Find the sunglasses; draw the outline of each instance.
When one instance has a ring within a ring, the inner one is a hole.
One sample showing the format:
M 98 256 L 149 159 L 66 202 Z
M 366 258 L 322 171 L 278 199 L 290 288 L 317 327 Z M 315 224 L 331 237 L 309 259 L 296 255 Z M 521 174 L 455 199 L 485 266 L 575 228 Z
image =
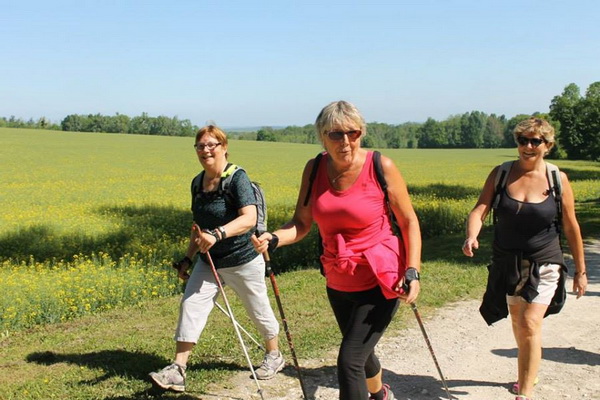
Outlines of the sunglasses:
M 357 139 L 361 136 L 362 132 L 361 130 L 353 130 L 349 131 L 331 131 L 327 132 L 327 135 L 330 140 L 335 141 L 339 141 L 343 140 L 345 135 L 347 135 L 349 140 L 353 141 Z
M 535 148 L 539 147 L 542 143 L 546 143 L 546 140 L 542 138 L 527 138 L 522 136 L 518 136 L 516 140 L 518 144 L 522 146 L 526 146 L 530 144 Z

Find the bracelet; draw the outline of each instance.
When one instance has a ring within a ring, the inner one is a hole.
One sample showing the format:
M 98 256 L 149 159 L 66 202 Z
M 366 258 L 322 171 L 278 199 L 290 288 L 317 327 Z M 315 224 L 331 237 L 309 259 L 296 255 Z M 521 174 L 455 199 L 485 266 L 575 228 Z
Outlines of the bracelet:
M 221 236 L 221 240 L 228 238 L 225 230 L 223 226 L 218 226 L 216 229 L 220 232 Z
M 207 233 L 214 237 L 216 240 L 216 242 L 219 242 L 221 240 L 218 235 L 216 228 L 215 230 L 203 229 L 202 232 Z
M 586 271 L 582 271 L 584 272 L 575 272 L 575 275 L 586 275 Z

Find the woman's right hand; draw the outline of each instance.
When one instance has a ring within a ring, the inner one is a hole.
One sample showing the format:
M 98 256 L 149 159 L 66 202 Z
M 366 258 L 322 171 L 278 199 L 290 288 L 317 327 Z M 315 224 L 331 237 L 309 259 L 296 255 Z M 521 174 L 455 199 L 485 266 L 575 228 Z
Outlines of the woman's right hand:
M 464 242 L 462 248 L 463 253 L 467 256 L 469 257 L 473 257 L 475 255 L 474 254 L 473 250 L 478 249 L 479 245 L 477 238 L 467 238 Z
M 172 264 L 173 268 L 177 270 L 178 276 L 180 279 L 185 280 L 189 279 L 190 276 L 187 271 L 191 265 L 190 259 L 187 257 L 185 257 L 181 260 Z

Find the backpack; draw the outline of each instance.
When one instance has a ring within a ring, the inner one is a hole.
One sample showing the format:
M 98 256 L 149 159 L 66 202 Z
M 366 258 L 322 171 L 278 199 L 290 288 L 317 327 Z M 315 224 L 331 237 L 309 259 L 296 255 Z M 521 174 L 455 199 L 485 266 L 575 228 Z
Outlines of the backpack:
M 555 220 L 556 229 L 559 233 L 562 220 L 562 185 L 559 168 L 556 165 L 546 162 L 546 173 L 547 179 L 550 185 L 549 192 L 553 192 L 557 209 L 557 216 Z M 514 161 L 506 161 L 500 165 L 495 177 L 494 188 L 495 186 L 494 199 L 492 203 L 493 219 L 493 223 L 496 224 L 497 220 L 497 210 L 503 193 L 507 183 L 507 178 Z
M 401 233 L 395 216 L 390 206 L 387 188 L 388 186 L 383 172 L 383 168 L 381 162 L 381 153 L 377 151 L 373 151 L 372 161 L 376 175 L 377 180 L 384 194 L 384 198 L 387 208 L 387 212 L 389 217 L 393 232 L 396 236 L 402 239 Z M 325 152 L 321 152 L 315 157 L 312 169 L 309 178 L 309 183 L 307 193 L 304 200 L 303 205 L 307 206 L 310 199 L 313 183 L 316 177 L 319 164 Z M 317 228 L 317 236 L 318 234 L 317 242 L 320 255 L 324 250 L 320 233 Z M 324 270 L 322 264 L 320 264 L 320 270 L 322 275 L 324 275 Z
M 259 183 L 254 181 L 250 181 L 257 203 L 257 219 L 256 230 L 261 233 L 267 231 L 267 213 L 266 198 L 263 190 Z M 229 162 L 222 173 L 217 192 L 217 196 L 223 196 L 228 203 L 233 203 L 232 195 L 230 187 L 234 174 L 238 171 L 245 171 L 243 168 Z M 204 171 L 203 171 L 195 177 L 192 182 L 192 209 L 198 196 L 202 195 L 202 182 L 204 174 Z

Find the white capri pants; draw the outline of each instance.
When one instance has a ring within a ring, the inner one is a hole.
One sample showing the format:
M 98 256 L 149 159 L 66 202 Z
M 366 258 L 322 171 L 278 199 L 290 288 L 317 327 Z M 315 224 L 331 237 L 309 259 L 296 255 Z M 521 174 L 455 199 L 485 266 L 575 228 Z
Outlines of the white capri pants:
M 277 336 L 279 332 L 279 324 L 275 316 L 268 297 L 265 281 L 265 265 L 263 257 L 260 255 L 249 262 L 238 266 L 218 269 L 217 271 L 222 283 L 231 287 L 240 298 L 249 316 L 264 339 L 269 340 Z M 196 343 L 204 329 L 210 313 L 219 294 L 219 288 L 210 266 L 199 258 L 188 281 L 181 303 L 178 325 L 175 334 L 175 341 Z
M 540 271 L 539 270 L 540 277 L 537 290 L 539 294 L 531 301 L 534 303 L 546 305 L 550 305 L 551 302 L 557 288 L 561 272 L 561 265 L 557 264 L 544 264 L 539 267 Z M 506 297 L 508 305 L 513 305 L 526 301 L 522 296 L 511 296 L 507 295 Z

